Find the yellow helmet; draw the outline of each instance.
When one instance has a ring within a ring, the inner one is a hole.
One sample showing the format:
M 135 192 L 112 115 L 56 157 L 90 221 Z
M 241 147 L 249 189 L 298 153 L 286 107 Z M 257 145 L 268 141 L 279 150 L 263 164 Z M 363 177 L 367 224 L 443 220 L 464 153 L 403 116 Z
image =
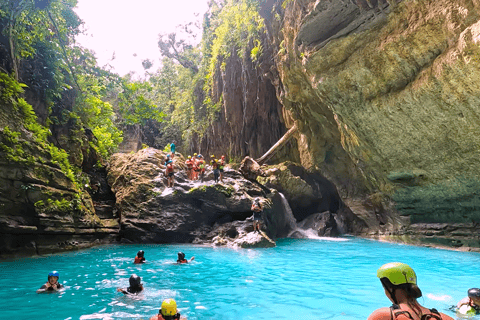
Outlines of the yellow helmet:
M 173 316 L 177 314 L 177 307 L 176 303 L 174 299 L 167 299 L 163 301 L 161 307 L 161 314 L 165 316 Z
M 191 155 L 187 155 L 189 156 L 186 158 L 190 159 L 191 157 Z
M 197 153 L 194 153 L 194 156 L 197 156 Z
M 397 262 L 391 262 L 393 263 L 388 263 L 380 267 L 377 271 L 377 277 L 381 279 L 386 278 L 394 285 L 407 284 L 405 283 L 417 284 L 417 279 L 416 275 L 414 271 L 411 267 L 406 264 Z
M 211 157 L 212 158 L 216 157 L 212 154 Z

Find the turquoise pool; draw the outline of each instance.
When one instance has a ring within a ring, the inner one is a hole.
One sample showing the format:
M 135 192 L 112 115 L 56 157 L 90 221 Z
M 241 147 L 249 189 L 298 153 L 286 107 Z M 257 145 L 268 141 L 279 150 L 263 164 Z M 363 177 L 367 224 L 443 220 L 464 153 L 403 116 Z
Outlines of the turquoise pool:
M 181 314 L 190 319 L 336 319 L 342 320 L 365 319 L 375 309 L 389 304 L 376 277 L 376 269 L 386 262 L 399 261 L 410 264 L 417 272 L 419 286 L 424 293 L 419 302 L 428 307 L 434 307 L 452 316 L 448 308 L 466 295 L 468 288 L 480 285 L 478 274 L 480 254 L 459 252 L 385 243 L 346 237 L 343 241 L 332 241 L 327 239 L 307 240 L 287 239 L 279 241 L 276 248 L 266 249 L 237 250 L 186 245 L 118 245 L 101 247 L 75 252 L 1 262 L 0 299 L 4 307 L 0 319 L 147 319 L 157 313 L 163 299 L 173 297 L 177 301 Z M 140 297 L 133 299 L 115 291 L 117 287 L 128 287 L 128 277 L 134 273 L 140 275 L 146 289 Z M 36 294 L 36 290 L 47 281 L 47 273 L 52 270 L 60 271 L 60 282 L 66 286 L 64 293 Z M 187 257 L 196 256 L 195 261 L 187 265 L 174 265 L 177 251 L 184 251 Z M 133 259 L 139 249 L 144 249 L 148 263 L 134 266 Z

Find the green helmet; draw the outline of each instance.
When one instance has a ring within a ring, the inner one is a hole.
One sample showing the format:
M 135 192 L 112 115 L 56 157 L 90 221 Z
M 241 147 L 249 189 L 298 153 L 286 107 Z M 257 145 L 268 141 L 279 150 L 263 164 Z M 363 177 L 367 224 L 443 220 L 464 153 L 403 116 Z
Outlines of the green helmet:
M 407 284 L 405 283 L 417 284 L 417 279 L 416 275 L 414 271 L 411 267 L 406 264 L 397 262 L 391 262 L 393 263 L 388 263 L 380 267 L 377 271 L 377 277 L 381 279 L 386 278 L 394 285 Z

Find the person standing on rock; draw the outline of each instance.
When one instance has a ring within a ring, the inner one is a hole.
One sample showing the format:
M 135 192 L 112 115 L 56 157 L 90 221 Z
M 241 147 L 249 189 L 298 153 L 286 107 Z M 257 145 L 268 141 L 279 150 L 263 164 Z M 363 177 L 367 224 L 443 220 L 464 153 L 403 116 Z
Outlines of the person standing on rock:
M 260 201 L 260 198 L 256 197 L 258 198 L 255 198 L 252 204 L 251 209 L 253 212 L 253 222 L 254 232 L 256 231 L 260 232 L 260 229 L 262 217 L 263 207 Z
M 176 142 L 174 139 L 170 145 L 171 155 L 172 159 L 174 158 L 175 154 L 176 147 L 175 142 Z
M 187 177 L 189 180 L 193 180 L 194 171 L 194 161 L 190 155 L 187 157 L 187 161 L 186 159 L 185 164 L 187 168 Z
M 200 178 L 201 182 L 204 182 L 205 170 L 205 162 L 203 157 L 200 153 L 197 157 L 198 157 L 198 160 L 197 165 L 199 170 Z
M 167 187 L 173 187 L 174 185 L 174 165 L 172 160 L 168 160 L 166 164 L 165 175 L 167 178 Z
M 219 175 L 220 173 L 219 168 L 219 164 L 217 158 L 216 160 L 214 155 L 211 155 L 211 159 L 210 164 L 212 167 L 214 175 L 214 179 L 215 183 L 218 183 Z
M 221 159 L 219 162 L 219 174 L 220 176 L 219 175 L 220 182 L 223 182 L 223 175 L 225 163 L 225 155 L 223 155 L 222 154 Z

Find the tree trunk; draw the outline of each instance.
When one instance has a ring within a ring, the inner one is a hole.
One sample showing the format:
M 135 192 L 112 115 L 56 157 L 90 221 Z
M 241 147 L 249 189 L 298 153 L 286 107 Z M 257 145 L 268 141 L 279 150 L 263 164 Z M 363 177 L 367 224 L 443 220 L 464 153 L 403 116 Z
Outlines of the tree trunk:
M 257 159 L 256 160 L 257 163 L 261 165 L 265 163 L 267 161 L 284 145 L 292 138 L 294 134 L 297 130 L 297 128 L 296 123 L 292 128 L 287 131 L 284 136 L 261 157 Z

